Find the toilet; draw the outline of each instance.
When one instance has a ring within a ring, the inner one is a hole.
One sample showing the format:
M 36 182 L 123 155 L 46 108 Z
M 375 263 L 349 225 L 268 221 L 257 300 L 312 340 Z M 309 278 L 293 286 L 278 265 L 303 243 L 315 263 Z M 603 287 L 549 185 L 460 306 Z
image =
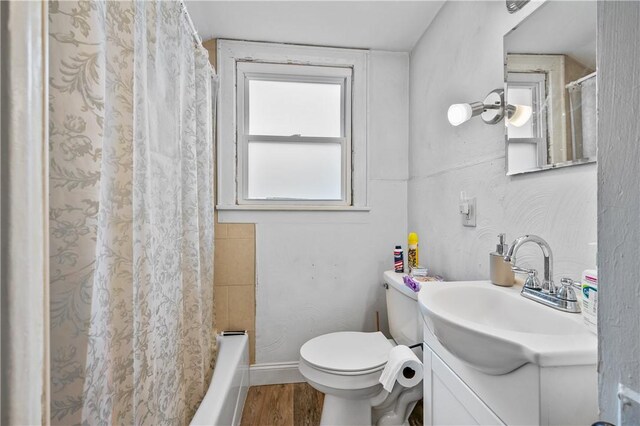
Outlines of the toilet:
M 385 284 L 389 329 L 393 340 L 389 340 L 380 332 L 366 332 L 344 331 L 321 335 L 306 342 L 300 349 L 299 370 L 311 386 L 325 394 L 321 420 L 321 425 L 401 425 L 406 422 L 416 402 L 422 398 L 422 382 L 412 388 L 405 388 L 396 382 L 391 393 L 385 392 L 378 380 L 388 360 L 389 352 L 395 344 L 410 346 L 422 342 L 422 323 L 420 318 L 416 293 L 404 285 L 402 278 L 404 274 L 388 271 L 383 274 Z M 414 351 L 422 360 L 422 351 L 417 347 Z

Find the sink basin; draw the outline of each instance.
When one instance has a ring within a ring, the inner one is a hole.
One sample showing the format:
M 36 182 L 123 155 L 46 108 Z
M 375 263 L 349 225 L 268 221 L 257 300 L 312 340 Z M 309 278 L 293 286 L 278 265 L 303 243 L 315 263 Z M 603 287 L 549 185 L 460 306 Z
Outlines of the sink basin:
M 543 367 L 578 365 L 594 365 L 597 360 L 597 338 L 584 326 L 581 314 L 565 313 L 520 296 L 520 287 L 507 288 L 495 286 L 489 281 L 468 281 L 464 282 L 441 282 L 424 285 L 418 297 L 420 308 L 426 325 L 448 351 L 471 366 L 488 374 L 499 375 L 508 373 L 527 363 L 533 363 Z

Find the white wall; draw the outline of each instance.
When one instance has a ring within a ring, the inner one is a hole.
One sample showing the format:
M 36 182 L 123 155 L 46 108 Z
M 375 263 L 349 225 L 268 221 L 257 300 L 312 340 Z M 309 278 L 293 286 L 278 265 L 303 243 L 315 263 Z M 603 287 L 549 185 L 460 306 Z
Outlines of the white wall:
M 369 67 L 369 112 L 368 135 L 369 176 L 368 185 L 370 212 L 259 212 L 256 228 L 256 250 L 257 276 L 256 299 L 256 364 L 298 361 L 300 346 L 310 338 L 329 332 L 347 330 L 376 331 L 375 312 L 381 312 L 381 324 L 386 330 L 386 310 L 381 273 L 393 267 L 393 248 L 395 244 L 406 245 L 407 214 L 408 144 L 408 54 L 371 51 Z
M 538 234 L 549 242 L 554 252 L 556 280 L 563 275 L 578 278 L 583 270 L 595 267 L 595 247 L 588 244 L 596 241 L 596 164 L 584 165 L 511 177 L 505 176 L 503 124 L 489 126 L 478 117 L 458 127 L 449 125 L 446 115 L 448 106 L 453 103 L 482 100 L 488 92 L 503 85 L 503 35 L 541 3 L 531 3 L 514 15 L 507 14 L 504 2 L 447 2 L 411 53 L 410 80 L 410 129 L 409 229 L 418 232 L 421 240 L 421 262 L 451 280 L 474 279 L 489 279 L 489 252 L 494 250 L 498 233 L 506 231 L 509 242 L 518 236 L 527 233 Z M 459 192 L 465 190 L 468 196 L 477 198 L 477 228 L 463 228 L 458 210 Z M 539 250 L 533 245 L 518 258 L 520 264 L 537 267 L 542 275 L 542 257 Z
M 598 129 L 599 193 L 598 206 L 599 228 L 598 232 L 599 250 L 599 369 L 601 418 L 620 425 L 640 425 L 640 406 L 631 407 L 621 420 L 617 422 L 618 382 L 640 393 L 640 261 L 640 182 L 640 124 L 638 120 L 640 105 L 640 87 L 638 80 L 640 67 L 640 2 L 603 2 L 598 4 L 598 100 L 599 120 Z

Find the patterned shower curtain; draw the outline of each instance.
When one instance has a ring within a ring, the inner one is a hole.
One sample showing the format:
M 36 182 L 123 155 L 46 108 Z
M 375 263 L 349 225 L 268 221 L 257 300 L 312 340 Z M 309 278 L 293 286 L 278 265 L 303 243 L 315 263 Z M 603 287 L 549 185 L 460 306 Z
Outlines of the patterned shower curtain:
M 49 19 L 50 63 L 50 217 L 52 424 L 187 424 L 203 397 L 211 374 L 215 348 L 213 325 L 213 133 L 212 73 L 205 50 L 196 46 L 179 1 L 103 1 L 50 1 Z

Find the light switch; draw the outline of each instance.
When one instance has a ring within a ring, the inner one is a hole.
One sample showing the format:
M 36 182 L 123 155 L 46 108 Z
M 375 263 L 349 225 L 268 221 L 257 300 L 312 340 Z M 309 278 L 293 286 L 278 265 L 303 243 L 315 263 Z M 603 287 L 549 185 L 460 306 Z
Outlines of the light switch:
M 466 198 L 466 194 L 462 191 L 459 207 L 459 211 L 462 218 L 462 222 L 463 226 L 472 227 L 476 226 L 476 198 Z

